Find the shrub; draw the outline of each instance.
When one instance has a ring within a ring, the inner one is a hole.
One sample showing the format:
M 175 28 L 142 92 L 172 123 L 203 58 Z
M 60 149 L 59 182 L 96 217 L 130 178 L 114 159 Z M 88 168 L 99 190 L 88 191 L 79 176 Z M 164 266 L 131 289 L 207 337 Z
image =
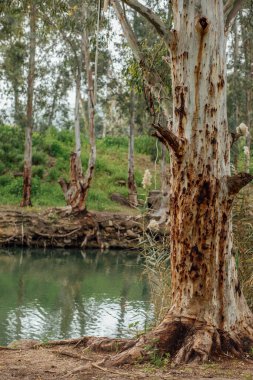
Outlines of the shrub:
M 19 178 L 11 178 L 10 182 L 9 182 L 7 187 L 8 191 L 10 194 L 15 196 L 20 197 L 22 196 L 23 186 L 23 178 L 21 177 L 17 177 Z
M 3 162 L 0 162 L 0 175 L 3 174 L 6 168 Z
M 36 166 L 38 167 L 33 167 L 32 169 L 32 173 L 33 177 L 37 177 L 42 179 L 44 175 L 44 170 L 43 166 Z
M 51 142 L 46 143 L 45 148 L 46 152 L 52 157 L 58 157 L 62 155 L 63 154 L 63 150 L 61 144 L 59 142 L 55 141 Z
M 33 165 L 45 165 L 47 162 L 47 157 L 43 152 L 39 151 L 33 153 L 32 161 Z
M 52 167 L 49 171 L 47 178 L 48 181 L 52 182 L 57 181 L 60 177 L 60 172 L 55 166 L 53 169 Z
M 4 186 L 3 187 L 9 184 L 13 179 L 13 177 L 9 175 L 3 175 L 1 176 L 0 177 L 0 186 Z
M 118 137 L 107 137 L 104 139 L 102 141 L 101 145 L 103 145 L 105 147 L 115 147 L 119 148 L 119 147 L 123 148 L 127 148 L 128 146 L 128 138 L 125 136 L 120 136 Z

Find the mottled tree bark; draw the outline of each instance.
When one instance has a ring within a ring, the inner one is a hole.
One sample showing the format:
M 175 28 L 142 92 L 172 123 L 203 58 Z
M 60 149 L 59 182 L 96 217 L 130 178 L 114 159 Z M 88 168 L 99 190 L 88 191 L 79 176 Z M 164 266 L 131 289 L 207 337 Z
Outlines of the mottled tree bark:
M 230 177 L 230 148 L 231 140 L 227 123 L 226 94 L 226 39 L 222 0 L 215 0 L 211 7 L 209 0 L 195 1 L 172 0 L 174 27 L 174 39 L 170 38 L 173 102 L 173 124 L 166 129 L 158 125 L 154 125 L 158 138 L 171 149 L 170 220 L 171 232 L 170 236 L 172 301 L 170 309 L 161 324 L 149 333 L 143 336 L 133 348 L 116 356 L 113 361 L 116 364 L 147 358 L 153 352 L 144 348 L 150 345 L 158 349 L 162 353 L 168 352 L 174 357 L 176 362 L 201 361 L 222 353 L 240 355 L 253 344 L 253 317 L 247 305 L 238 281 L 235 258 L 232 254 L 232 233 L 231 210 L 234 198 L 240 189 L 252 180 L 252 176 L 246 174 Z M 137 10 L 141 6 L 141 12 L 155 27 L 167 39 L 162 27 L 152 15 L 152 12 L 147 12 L 139 2 L 134 0 L 123 0 Z
M 26 120 L 25 143 L 24 161 L 23 184 L 23 195 L 21 203 L 21 207 L 30 206 L 32 205 L 31 200 L 31 191 L 32 169 L 32 142 L 33 120 L 33 104 L 34 90 L 35 68 L 36 41 L 36 5 L 34 1 L 30 1 L 29 20 L 30 35 L 29 39 L 30 41 L 29 54 L 28 83 L 27 96 L 27 109 Z

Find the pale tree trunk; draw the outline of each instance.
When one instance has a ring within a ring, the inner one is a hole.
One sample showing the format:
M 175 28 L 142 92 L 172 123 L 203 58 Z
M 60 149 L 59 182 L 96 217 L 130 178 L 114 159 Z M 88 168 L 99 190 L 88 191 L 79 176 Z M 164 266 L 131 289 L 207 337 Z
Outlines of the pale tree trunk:
M 88 34 L 86 29 L 84 29 L 81 42 L 82 46 L 81 51 L 81 55 L 78 66 L 78 73 L 76 81 L 75 117 L 75 134 L 76 150 L 71 154 L 70 161 L 70 182 L 68 183 L 64 180 L 60 178 L 59 183 L 64 193 L 66 203 L 71 206 L 73 210 L 81 211 L 86 209 L 87 198 L 89 189 L 94 175 L 96 156 L 95 125 L 95 113 L 96 91 L 96 82 L 97 78 L 93 79 L 92 67 L 90 60 L 90 50 Z M 81 76 L 82 62 L 85 61 L 86 81 L 88 96 L 88 118 L 89 134 L 90 152 L 88 166 L 84 176 L 83 173 L 81 159 L 80 121 L 81 86 Z M 96 52 L 95 66 L 97 67 L 98 54 Z M 84 8 L 84 17 L 87 18 L 87 10 Z M 97 33 L 99 32 L 99 20 L 98 18 Z
M 90 58 L 89 42 L 87 33 L 85 31 L 84 35 L 83 46 L 84 58 L 85 62 L 87 83 L 88 93 L 88 114 L 89 136 L 90 152 L 88 164 L 88 167 L 85 174 L 85 187 L 84 202 L 86 202 L 88 194 L 89 189 L 94 176 L 95 165 L 96 159 L 96 148 L 95 125 L 95 111 L 96 95 L 94 91 L 96 87 L 95 82 L 98 79 L 95 76 L 95 81 L 93 80 L 92 69 L 91 65 Z M 97 34 L 99 30 L 99 25 L 98 23 Z M 94 64 L 97 65 L 97 63 Z
M 116 356 L 112 362 L 117 364 L 147 357 L 153 353 L 144 348 L 151 345 L 162 353 L 170 352 L 176 362 L 201 361 L 222 353 L 241 356 L 243 351 L 249 349 L 253 342 L 253 318 L 244 298 L 237 275 L 235 258 L 232 254 L 232 233 L 231 210 L 234 198 L 240 189 L 248 183 L 253 177 L 246 173 L 230 177 L 230 153 L 231 137 L 228 130 L 226 103 L 226 40 L 223 13 L 223 0 L 215 0 L 211 7 L 210 0 L 198 1 L 174 0 L 172 4 L 173 10 L 174 30 L 169 37 L 161 21 L 136 0 L 123 0 L 147 18 L 170 45 L 171 56 L 173 106 L 173 123 L 166 130 L 160 126 L 155 126 L 159 138 L 171 148 L 170 223 L 171 280 L 172 292 L 171 307 L 161 324 L 152 331 L 140 338 L 133 348 Z
M 235 93 L 236 86 L 238 79 L 238 59 L 239 51 L 238 30 L 237 21 L 235 20 L 233 28 L 234 30 L 234 47 L 233 56 L 234 60 L 233 65 L 234 63 L 233 72 L 233 89 Z M 234 97 L 235 117 L 235 126 L 238 126 L 238 121 L 239 111 L 237 95 L 238 94 L 234 93 Z M 234 150 L 234 163 L 235 173 L 239 172 L 238 171 L 238 155 L 239 153 L 237 144 L 235 144 L 233 148 Z
M 241 25 L 243 41 L 243 48 L 245 67 L 246 81 L 245 86 L 246 84 L 246 112 L 247 124 L 249 131 L 246 136 L 245 155 L 245 170 L 248 174 L 250 171 L 250 159 L 251 137 L 252 125 L 253 107 L 252 103 L 253 99 L 252 92 L 252 66 L 253 59 L 252 61 L 253 56 L 252 52 L 253 46 L 252 40 L 249 35 L 247 27 L 245 27 L 243 18 L 240 16 L 241 21 Z
M 28 81 L 27 98 L 27 110 L 26 121 L 25 142 L 24 161 L 23 184 L 23 195 L 21 203 L 21 207 L 30 206 L 32 205 L 31 200 L 31 191 L 32 169 L 32 142 L 33 120 L 33 109 L 34 87 L 35 65 L 36 43 L 36 4 L 32 1 L 30 2 L 29 19 L 30 34 L 29 39 L 30 39 L 29 54 Z
M 128 197 L 129 203 L 132 207 L 136 207 L 138 205 L 137 190 L 134 173 L 134 136 L 135 114 L 135 98 L 133 90 L 131 92 L 131 98 L 130 111 L 131 115 L 129 127 L 129 141 L 128 162 L 128 192 L 129 190 Z
M 105 116 L 103 119 L 103 123 L 102 138 L 104 139 L 106 137 L 107 131 L 107 121 L 105 120 Z

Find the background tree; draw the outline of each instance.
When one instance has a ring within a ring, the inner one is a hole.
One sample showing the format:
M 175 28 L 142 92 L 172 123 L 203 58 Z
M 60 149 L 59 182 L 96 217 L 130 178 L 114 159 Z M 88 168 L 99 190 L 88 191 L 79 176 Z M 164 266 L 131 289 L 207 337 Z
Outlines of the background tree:
M 29 63 L 28 68 L 27 91 L 26 120 L 25 144 L 24 161 L 23 184 L 23 195 L 21 203 L 21 207 L 27 206 L 31 206 L 31 192 L 32 170 L 32 137 L 34 118 L 33 114 L 34 100 L 34 92 L 35 70 L 36 39 L 37 6 L 35 1 L 31 0 L 29 3 Z

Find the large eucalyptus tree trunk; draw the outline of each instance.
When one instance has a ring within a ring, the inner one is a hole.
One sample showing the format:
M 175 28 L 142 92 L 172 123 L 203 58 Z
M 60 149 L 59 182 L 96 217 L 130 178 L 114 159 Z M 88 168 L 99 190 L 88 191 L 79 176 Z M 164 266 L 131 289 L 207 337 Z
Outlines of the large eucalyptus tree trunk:
M 223 13 L 223 0 L 215 0 L 210 5 L 210 0 L 173 0 L 173 12 L 174 28 L 170 40 L 173 104 L 173 123 L 165 130 L 160 126 L 155 127 L 160 138 L 171 150 L 170 217 L 171 232 L 170 236 L 172 297 L 170 309 L 161 324 L 138 340 L 137 344 L 129 350 L 118 355 L 115 359 L 115 364 L 146 357 L 152 354 L 144 347 L 153 346 L 162 353 L 168 352 L 178 361 L 205 360 L 216 354 L 227 353 L 240 356 L 244 350 L 249 349 L 253 341 L 253 318 L 244 298 L 237 275 L 235 259 L 232 253 L 232 233 L 231 210 L 234 198 L 238 191 L 251 180 L 252 176 L 245 174 L 230 177 L 230 151 L 231 139 L 228 129 L 226 103 L 226 40 Z M 125 0 L 125 2 L 145 15 L 167 39 L 166 31 L 150 12 L 146 12 L 141 4 L 133 0 Z
M 27 104 L 26 119 L 25 142 L 24 160 L 23 183 L 23 195 L 21 203 L 21 207 L 31 206 L 31 191 L 32 169 L 32 143 L 33 121 L 33 104 L 34 90 L 35 68 L 36 41 L 36 4 L 32 0 L 29 5 L 30 5 L 29 16 L 29 25 L 30 29 L 29 31 L 30 35 L 29 38 L 30 42 L 29 53 L 28 81 L 27 87 Z

